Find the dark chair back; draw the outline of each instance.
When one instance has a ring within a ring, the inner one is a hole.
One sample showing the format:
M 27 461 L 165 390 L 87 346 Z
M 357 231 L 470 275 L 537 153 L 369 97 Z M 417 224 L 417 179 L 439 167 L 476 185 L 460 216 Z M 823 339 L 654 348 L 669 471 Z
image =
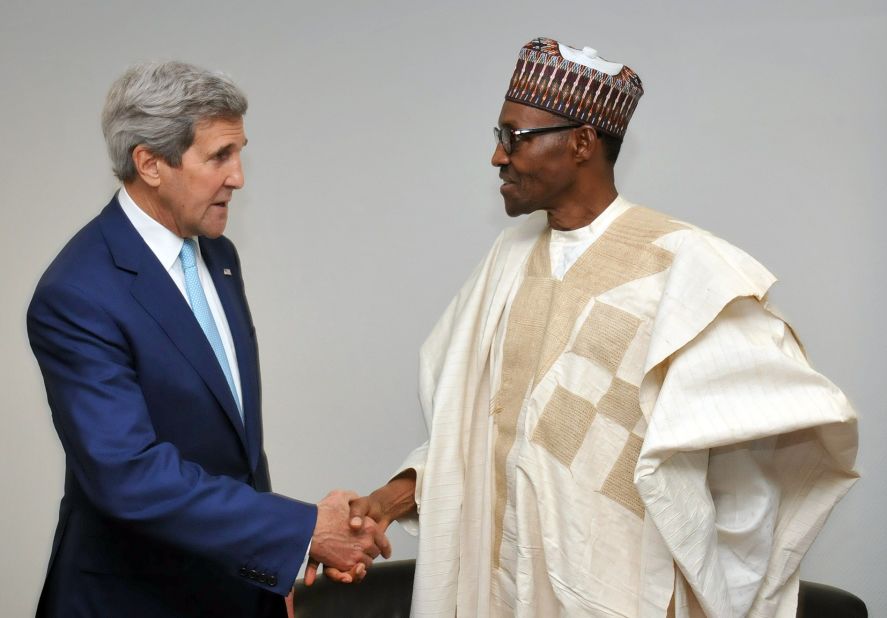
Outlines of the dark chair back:
M 362 583 L 356 584 L 339 584 L 321 576 L 313 586 L 307 588 L 301 581 L 297 583 L 294 598 L 295 618 L 409 618 L 415 565 L 414 559 L 376 564 L 369 569 Z
M 297 583 L 294 601 L 296 618 L 409 618 L 415 564 L 415 560 L 402 560 L 374 565 L 368 572 L 363 582 L 355 585 L 339 584 L 321 576 L 312 587 L 306 587 L 302 582 Z M 856 596 L 838 588 L 801 580 L 797 618 L 868 618 L 866 605 Z
M 797 618 L 867 618 L 868 614 L 865 603 L 853 594 L 841 589 L 813 582 L 800 581 Z

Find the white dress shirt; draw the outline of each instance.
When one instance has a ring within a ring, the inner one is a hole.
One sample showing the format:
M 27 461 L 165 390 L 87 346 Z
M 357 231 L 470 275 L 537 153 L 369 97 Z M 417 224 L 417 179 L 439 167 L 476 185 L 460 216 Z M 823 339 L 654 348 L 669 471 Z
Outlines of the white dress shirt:
M 137 205 L 122 186 L 117 197 L 124 213 L 162 265 L 182 294 L 186 302 L 190 305 L 185 285 L 184 272 L 179 256 L 184 240 L 152 218 Z M 234 348 L 233 339 L 221 302 L 197 243 L 197 254 L 196 259 L 199 278 L 213 318 L 221 338 L 236 389 L 240 409 L 243 409 L 241 385 L 237 360 Z
M 568 270 L 603 233 L 613 221 L 626 211 L 629 207 L 626 201 L 618 196 L 615 200 L 587 226 L 573 230 L 559 230 L 551 229 L 550 242 L 550 260 L 552 271 L 552 276 L 561 281 Z

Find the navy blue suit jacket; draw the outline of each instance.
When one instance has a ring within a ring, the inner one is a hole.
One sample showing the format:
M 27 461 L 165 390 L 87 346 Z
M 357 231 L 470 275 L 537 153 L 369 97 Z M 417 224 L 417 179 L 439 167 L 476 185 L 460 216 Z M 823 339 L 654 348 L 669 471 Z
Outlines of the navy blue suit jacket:
M 244 292 L 239 260 L 233 245 L 227 238 L 200 239 L 201 252 L 210 272 L 231 329 L 240 373 L 245 422 L 241 422 L 235 401 L 209 343 L 179 289 L 128 220 L 115 199 L 68 243 L 40 279 L 27 314 L 28 337 L 42 372 L 52 417 L 66 455 L 65 489 L 46 580 L 37 613 L 48 616 L 273 616 L 285 611 L 282 598 L 296 577 L 315 526 L 316 507 L 270 493 L 269 475 L 262 444 L 260 382 L 255 333 Z

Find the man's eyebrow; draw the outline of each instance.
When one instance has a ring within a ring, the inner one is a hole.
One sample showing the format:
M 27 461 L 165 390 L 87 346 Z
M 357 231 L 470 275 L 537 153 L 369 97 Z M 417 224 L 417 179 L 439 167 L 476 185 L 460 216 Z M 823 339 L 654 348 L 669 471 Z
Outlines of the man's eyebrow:
M 213 157 L 226 154 L 236 147 L 233 142 L 224 145 L 209 154 Z M 241 146 L 241 148 L 245 147 L 249 141 L 245 138 Z
M 222 146 L 209 154 L 214 157 L 216 156 L 223 155 L 229 153 L 233 149 L 234 145 L 230 143 Z

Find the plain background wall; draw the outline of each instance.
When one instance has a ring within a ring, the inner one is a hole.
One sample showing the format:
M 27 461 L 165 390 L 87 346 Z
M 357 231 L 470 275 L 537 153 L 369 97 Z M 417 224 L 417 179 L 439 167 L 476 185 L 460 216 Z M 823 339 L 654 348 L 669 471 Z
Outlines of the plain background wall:
M 887 10 L 882 2 L 585 2 L 512 0 L 508 2 L 265 2 L 55 2 L 3 0 L 0 6 L 0 172 L 2 203 L 1 393 L 0 506 L 0 613 L 7 617 L 33 614 L 47 561 L 63 480 L 63 456 L 51 423 L 41 379 L 27 343 L 23 318 L 34 284 L 65 241 L 106 203 L 115 189 L 100 131 L 99 113 L 110 82 L 134 61 L 174 57 L 228 72 L 248 92 L 246 187 L 234 197 L 228 235 L 238 244 L 260 342 L 267 449 L 277 492 L 316 501 L 334 486 L 371 491 L 426 437 L 416 398 L 416 350 L 446 304 L 508 219 L 503 212 L 495 171 L 489 164 L 494 123 L 521 44 L 543 34 L 577 46 L 592 45 L 606 58 L 627 63 L 639 72 L 647 91 L 632 122 L 616 174 L 623 195 L 709 229 L 751 252 L 782 279 L 772 297 L 797 328 L 815 365 L 846 391 L 861 415 L 861 480 L 837 509 L 803 565 L 803 577 L 847 588 L 865 599 L 873 616 L 887 615 L 887 590 L 884 585 L 885 437 L 883 308 L 885 299 L 885 85 L 883 59 L 887 53 Z M 413 556 L 416 544 L 399 529 L 391 534 L 399 557 Z

